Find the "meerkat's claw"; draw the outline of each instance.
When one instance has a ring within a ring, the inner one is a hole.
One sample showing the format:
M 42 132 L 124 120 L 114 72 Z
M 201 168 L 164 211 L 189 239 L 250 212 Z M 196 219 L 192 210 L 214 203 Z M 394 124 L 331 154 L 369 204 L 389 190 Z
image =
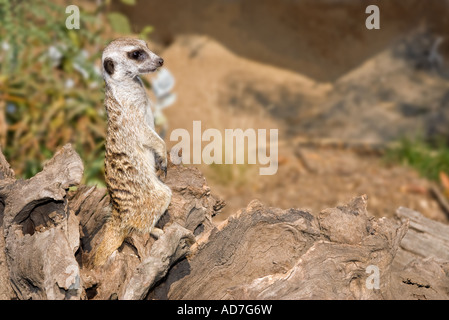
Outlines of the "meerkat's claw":
M 167 160 L 162 158 L 161 156 L 157 155 L 155 155 L 156 165 L 158 169 L 164 172 L 165 178 L 167 175 Z

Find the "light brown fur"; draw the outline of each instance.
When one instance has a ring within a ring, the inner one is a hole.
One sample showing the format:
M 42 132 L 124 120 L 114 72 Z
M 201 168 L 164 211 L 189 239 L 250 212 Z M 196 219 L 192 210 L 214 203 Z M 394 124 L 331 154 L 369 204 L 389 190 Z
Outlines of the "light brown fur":
M 123 38 L 112 41 L 105 49 L 103 53 L 103 73 L 106 85 L 105 96 L 105 106 L 108 116 L 105 159 L 105 178 L 112 205 L 112 214 L 106 222 L 104 236 L 94 256 L 93 265 L 98 266 L 104 264 L 112 253 L 119 248 L 127 236 L 134 230 L 140 232 L 151 233 L 160 216 L 165 212 L 171 200 L 171 190 L 157 177 L 156 170 L 156 165 L 166 172 L 167 156 L 165 143 L 154 130 L 154 119 L 151 111 L 150 103 L 138 74 L 151 72 L 163 64 L 163 60 L 150 51 L 145 43 L 141 40 Z M 135 51 L 142 53 L 135 60 L 132 55 Z

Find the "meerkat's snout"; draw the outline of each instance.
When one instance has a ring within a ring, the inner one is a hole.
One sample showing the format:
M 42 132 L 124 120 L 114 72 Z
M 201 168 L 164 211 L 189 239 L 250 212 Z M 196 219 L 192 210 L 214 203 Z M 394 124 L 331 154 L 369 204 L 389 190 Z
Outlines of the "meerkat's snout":
M 150 68 L 150 72 L 152 72 L 156 70 L 158 68 L 163 66 L 164 62 L 164 60 L 160 57 L 152 53 L 153 56 L 151 60 L 152 68 Z
M 139 69 L 139 73 L 143 74 L 153 72 L 155 71 L 164 64 L 164 60 L 163 59 L 152 52 L 148 50 L 148 53 L 147 51 L 144 59 L 142 59 L 142 63 Z

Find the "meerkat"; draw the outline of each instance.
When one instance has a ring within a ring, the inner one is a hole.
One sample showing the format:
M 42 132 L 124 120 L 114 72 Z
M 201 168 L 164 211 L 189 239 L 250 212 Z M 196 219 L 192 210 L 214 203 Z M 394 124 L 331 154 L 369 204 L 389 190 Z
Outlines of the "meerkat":
M 153 72 L 163 65 L 163 59 L 150 51 L 146 43 L 141 40 L 126 38 L 121 38 L 113 41 L 104 49 L 102 57 L 103 75 L 105 82 L 105 99 L 104 103 L 108 119 L 105 146 L 105 179 L 112 206 L 111 215 L 106 222 L 104 236 L 95 253 L 93 262 L 94 266 L 103 265 L 114 251 L 120 247 L 127 236 L 134 230 L 140 232 L 150 233 L 156 236 L 161 236 L 162 230 L 155 228 L 156 223 L 169 206 L 172 194 L 170 188 L 161 181 L 157 175 L 158 168 L 167 173 L 167 155 L 165 142 L 159 137 L 154 128 L 154 119 L 151 109 L 149 99 L 139 75 Z

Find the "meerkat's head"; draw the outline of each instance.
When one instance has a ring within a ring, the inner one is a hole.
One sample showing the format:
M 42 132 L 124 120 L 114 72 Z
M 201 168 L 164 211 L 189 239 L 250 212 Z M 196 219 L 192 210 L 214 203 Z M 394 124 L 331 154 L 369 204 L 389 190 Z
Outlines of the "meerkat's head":
M 113 41 L 104 49 L 102 57 L 103 72 L 103 76 L 106 81 L 111 78 L 117 80 L 123 80 L 127 78 L 134 78 L 140 74 L 152 72 L 163 65 L 164 60 L 149 50 L 149 49 L 145 41 L 131 38 L 120 38 Z

